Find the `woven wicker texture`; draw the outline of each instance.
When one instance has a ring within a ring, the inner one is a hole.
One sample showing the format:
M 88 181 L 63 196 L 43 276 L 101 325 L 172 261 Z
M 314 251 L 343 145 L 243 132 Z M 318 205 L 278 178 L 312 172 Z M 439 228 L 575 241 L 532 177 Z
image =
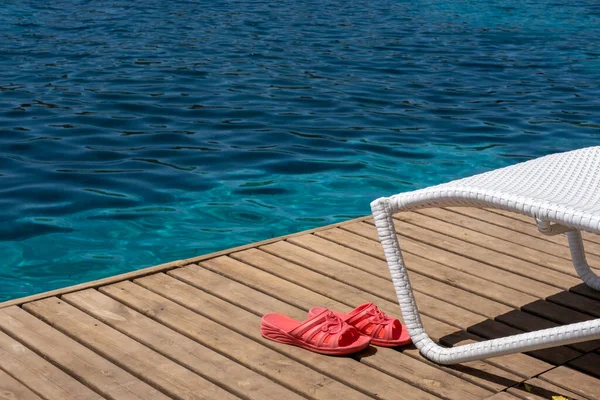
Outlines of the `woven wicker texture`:
M 460 205 L 495 207 L 520 213 L 545 220 L 555 221 L 560 224 L 595 233 L 600 233 L 600 147 L 592 147 L 569 152 L 550 155 L 522 163 L 428 188 L 390 197 L 394 211 L 422 207 Z

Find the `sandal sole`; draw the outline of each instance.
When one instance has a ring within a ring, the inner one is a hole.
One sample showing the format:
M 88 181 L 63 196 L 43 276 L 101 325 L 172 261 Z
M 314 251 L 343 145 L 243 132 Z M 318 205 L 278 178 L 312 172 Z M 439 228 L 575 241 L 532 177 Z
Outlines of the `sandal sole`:
M 359 346 L 340 348 L 322 348 L 316 347 L 304 342 L 291 337 L 283 332 L 276 330 L 272 327 L 267 327 L 261 326 L 261 335 L 267 339 L 278 343 L 292 345 L 317 353 L 327 355 L 349 355 L 366 349 L 370 345 L 370 340 Z

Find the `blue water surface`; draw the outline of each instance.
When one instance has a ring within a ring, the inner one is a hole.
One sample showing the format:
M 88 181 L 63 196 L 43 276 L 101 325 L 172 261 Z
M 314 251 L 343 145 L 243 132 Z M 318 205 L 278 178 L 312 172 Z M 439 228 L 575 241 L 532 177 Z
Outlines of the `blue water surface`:
M 6 0 L 0 8 L 0 301 L 323 225 L 367 214 L 372 199 L 469 175 L 549 153 L 597 144 L 600 134 L 600 6 L 597 1 L 497 0 L 401 0 L 159 1 Z

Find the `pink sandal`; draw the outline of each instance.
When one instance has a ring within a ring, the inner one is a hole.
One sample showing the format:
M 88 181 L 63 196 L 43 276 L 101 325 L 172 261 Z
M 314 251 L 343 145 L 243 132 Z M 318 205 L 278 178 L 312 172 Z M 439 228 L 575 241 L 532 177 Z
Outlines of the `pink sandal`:
M 340 318 L 346 323 L 354 327 L 362 334 L 371 337 L 371 344 L 386 347 L 394 347 L 409 344 L 411 339 L 405 326 L 402 325 L 399 320 L 388 316 L 378 309 L 378 307 L 372 303 L 366 303 L 356 308 L 348 313 L 334 312 L 334 314 Z M 325 309 L 321 307 L 316 307 L 309 310 L 309 317 L 321 314 Z
M 320 312 L 315 312 L 305 321 L 301 322 L 282 314 L 271 313 L 263 316 L 261 320 L 261 336 L 276 342 L 298 346 L 318 353 L 330 355 L 346 355 L 360 351 L 369 346 L 370 338 L 360 334 L 358 330 L 344 322 L 328 309 L 322 308 Z

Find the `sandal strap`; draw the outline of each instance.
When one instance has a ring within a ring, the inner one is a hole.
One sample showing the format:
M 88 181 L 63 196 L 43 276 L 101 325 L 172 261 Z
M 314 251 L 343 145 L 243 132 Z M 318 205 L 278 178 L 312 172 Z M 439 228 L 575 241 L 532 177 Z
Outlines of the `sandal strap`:
M 348 318 L 346 322 L 355 327 L 363 334 L 367 334 L 372 337 L 379 337 L 380 332 L 384 330 L 383 338 L 387 339 L 392 338 L 393 323 L 396 319 L 388 316 L 384 313 L 375 305 L 371 303 L 371 304 Z
M 351 330 L 355 330 L 355 328 L 347 324 L 338 317 L 330 310 L 326 310 L 321 313 L 307 320 L 303 323 L 287 333 L 296 338 L 320 347 L 334 347 L 338 346 L 338 342 L 340 337 Z

